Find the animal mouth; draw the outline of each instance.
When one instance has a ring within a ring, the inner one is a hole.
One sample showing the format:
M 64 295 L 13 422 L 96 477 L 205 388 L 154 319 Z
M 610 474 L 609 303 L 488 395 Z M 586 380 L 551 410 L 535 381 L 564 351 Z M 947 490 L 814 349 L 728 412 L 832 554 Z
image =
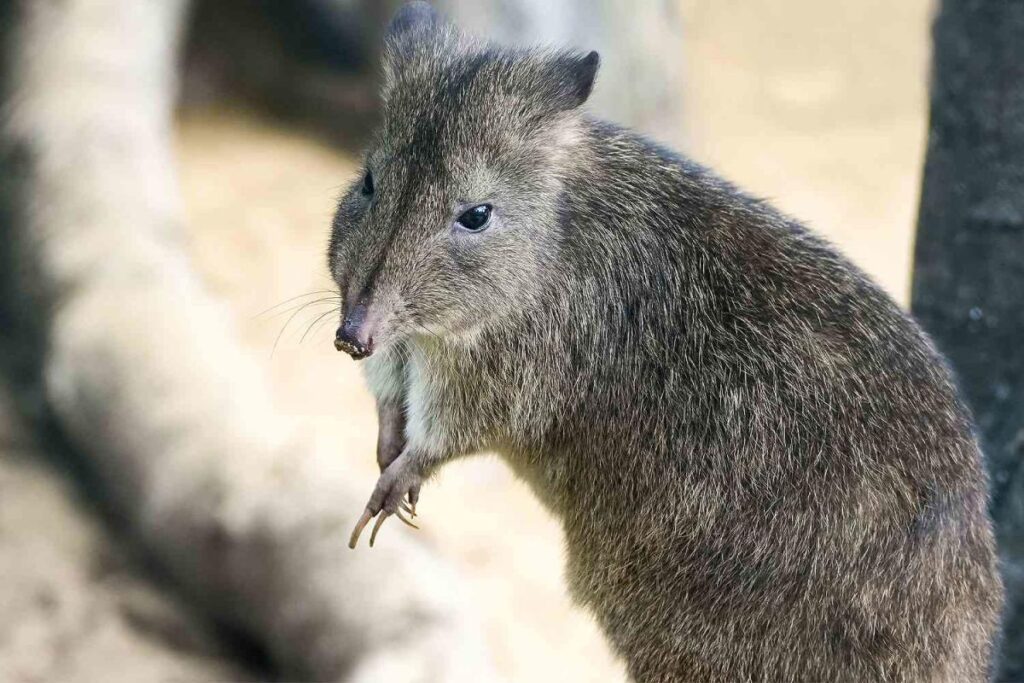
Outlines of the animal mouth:
M 336 337 L 334 343 L 336 350 L 347 353 L 353 360 L 362 360 L 372 355 L 373 351 L 371 346 L 367 345 L 365 346 L 359 343 L 344 339 L 340 337 Z

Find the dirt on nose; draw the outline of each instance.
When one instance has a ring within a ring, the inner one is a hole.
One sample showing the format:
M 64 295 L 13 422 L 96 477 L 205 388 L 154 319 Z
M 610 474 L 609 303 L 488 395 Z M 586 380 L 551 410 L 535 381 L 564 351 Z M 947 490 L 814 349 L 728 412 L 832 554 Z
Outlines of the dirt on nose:
M 347 353 L 355 360 L 362 360 L 372 355 L 372 348 L 368 346 L 364 346 L 358 343 L 336 337 L 334 343 L 336 350 Z

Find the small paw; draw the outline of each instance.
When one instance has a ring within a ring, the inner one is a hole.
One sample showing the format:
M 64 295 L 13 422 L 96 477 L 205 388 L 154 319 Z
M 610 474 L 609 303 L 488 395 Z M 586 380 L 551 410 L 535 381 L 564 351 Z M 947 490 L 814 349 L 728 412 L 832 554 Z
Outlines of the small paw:
M 383 523 L 389 516 L 394 515 L 406 524 L 414 528 L 419 528 L 402 514 L 403 509 L 415 517 L 415 509 L 423 479 L 422 469 L 411 454 L 405 452 L 388 465 L 379 478 L 365 510 L 353 529 L 349 543 L 349 548 L 355 548 L 362 531 L 372 518 L 378 517 L 371 533 L 369 546 L 373 546 L 378 532 Z M 408 499 L 407 506 L 404 499 Z

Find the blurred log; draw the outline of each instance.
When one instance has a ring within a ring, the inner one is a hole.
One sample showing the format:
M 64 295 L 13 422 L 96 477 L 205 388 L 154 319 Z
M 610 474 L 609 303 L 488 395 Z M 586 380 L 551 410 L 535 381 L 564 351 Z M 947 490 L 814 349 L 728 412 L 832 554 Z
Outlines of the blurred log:
M 4 118 L 0 124 L 0 216 L 5 238 L 0 246 L 0 322 L 4 323 L 2 367 L 19 389 L 22 404 L 47 416 L 74 449 L 115 512 L 166 573 L 210 616 L 239 628 L 264 646 L 285 678 L 361 681 L 487 681 L 490 676 L 477 627 L 459 601 L 457 578 L 424 547 L 397 532 L 372 552 L 348 552 L 345 535 L 365 501 L 365 490 L 350 487 L 336 457 L 313 448 L 274 412 L 262 377 L 235 340 L 220 306 L 204 292 L 181 249 L 181 223 L 169 146 L 176 42 L 185 4 L 179 0 L 67 0 L 60 2 L 24 1 L 2 5 Z
M 195 0 L 185 38 L 182 106 L 193 107 L 229 98 L 257 106 L 288 123 L 308 127 L 332 143 L 355 153 L 369 134 L 377 118 L 377 93 L 375 59 L 381 47 L 376 35 L 385 21 L 386 2 L 378 0 L 366 7 L 358 0 Z
M 132 553 L 114 544 L 112 536 L 74 493 L 72 484 L 51 466 L 55 461 L 40 435 L 26 424 L 0 378 L 0 577 L 0 681 L 75 681 L 79 683 L 136 683 L 140 681 L 257 680 L 260 673 L 239 667 L 238 660 L 211 631 L 210 625 L 192 610 L 172 600 L 168 590 L 139 571 Z
M 1024 3 L 999 0 L 944 0 L 935 25 L 930 132 L 916 247 L 912 310 L 950 360 L 976 417 L 993 484 L 991 508 L 995 520 L 1007 592 L 1004 653 L 1000 680 L 1024 681 L 1024 402 Z

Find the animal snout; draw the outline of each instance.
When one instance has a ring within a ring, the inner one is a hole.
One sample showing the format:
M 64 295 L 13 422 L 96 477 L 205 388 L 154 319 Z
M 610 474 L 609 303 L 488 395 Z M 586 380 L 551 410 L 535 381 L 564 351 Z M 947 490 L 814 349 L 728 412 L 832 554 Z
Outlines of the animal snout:
M 368 357 L 373 353 L 373 342 L 372 331 L 367 321 L 367 308 L 365 304 L 359 304 L 350 308 L 344 316 L 341 325 L 336 332 L 335 343 L 335 349 L 348 353 L 353 359 L 358 360 Z

